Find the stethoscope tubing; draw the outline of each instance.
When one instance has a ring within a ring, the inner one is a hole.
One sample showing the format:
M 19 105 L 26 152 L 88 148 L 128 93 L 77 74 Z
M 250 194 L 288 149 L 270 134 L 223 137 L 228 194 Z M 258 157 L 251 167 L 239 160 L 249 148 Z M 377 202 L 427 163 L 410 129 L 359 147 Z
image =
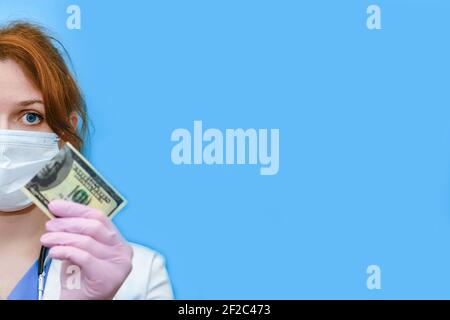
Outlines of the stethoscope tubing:
M 44 288 L 45 278 L 46 274 L 45 269 L 47 258 L 48 251 L 49 249 L 43 246 L 42 245 L 40 252 L 38 262 L 38 300 L 43 300 Z

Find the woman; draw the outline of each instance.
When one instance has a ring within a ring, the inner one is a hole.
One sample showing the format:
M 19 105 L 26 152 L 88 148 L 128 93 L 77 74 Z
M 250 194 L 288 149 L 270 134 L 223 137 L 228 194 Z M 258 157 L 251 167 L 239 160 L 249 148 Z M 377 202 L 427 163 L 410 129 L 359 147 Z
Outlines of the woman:
M 43 299 L 172 299 L 172 291 L 162 257 L 149 249 L 127 243 L 109 219 L 101 212 L 83 205 L 61 200 L 50 202 L 49 209 L 56 218 L 51 220 L 19 190 L 43 165 L 55 155 L 65 142 L 69 142 L 81 151 L 88 120 L 83 99 L 77 84 L 68 69 L 61 55 L 54 45 L 55 40 L 44 33 L 39 27 L 26 23 L 16 22 L 0 29 L 0 299 L 38 299 L 38 272 L 48 276 L 41 279 L 44 286 Z M 43 252 L 42 247 L 49 248 L 44 271 L 39 271 L 38 258 Z

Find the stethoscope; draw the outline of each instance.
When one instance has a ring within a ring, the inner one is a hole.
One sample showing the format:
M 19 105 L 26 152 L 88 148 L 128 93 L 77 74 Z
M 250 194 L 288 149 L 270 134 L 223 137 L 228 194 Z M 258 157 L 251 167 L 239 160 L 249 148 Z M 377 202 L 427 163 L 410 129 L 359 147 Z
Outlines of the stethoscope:
M 45 285 L 45 281 L 46 273 L 45 268 L 48 261 L 47 256 L 48 258 L 48 251 L 49 249 L 43 246 L 42 245 L 40 252 L 38 262 L 38 300 L 43 300 L 44 289 Z

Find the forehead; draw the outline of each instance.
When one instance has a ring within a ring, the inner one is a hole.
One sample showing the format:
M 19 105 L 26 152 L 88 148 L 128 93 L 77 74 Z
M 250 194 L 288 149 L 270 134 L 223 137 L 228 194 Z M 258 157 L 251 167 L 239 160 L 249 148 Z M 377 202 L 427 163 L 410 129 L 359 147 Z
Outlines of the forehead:
M 41 93 L 34 87 L 32 82 L 28 79 L 20 66 L 13 60 L 8 59 L 6 60 L 0 60 L 0 108 L 26 100 L 33 99 L 42 99 Z

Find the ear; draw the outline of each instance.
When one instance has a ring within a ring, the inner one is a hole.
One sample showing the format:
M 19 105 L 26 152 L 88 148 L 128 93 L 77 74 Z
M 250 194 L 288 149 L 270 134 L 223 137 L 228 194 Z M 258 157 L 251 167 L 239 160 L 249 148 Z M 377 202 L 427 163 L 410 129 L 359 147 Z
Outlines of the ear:
M 69 120 L 73 128 L 76 130 L 78 126 L 78 115 L 75 111 L 70 114 Z

